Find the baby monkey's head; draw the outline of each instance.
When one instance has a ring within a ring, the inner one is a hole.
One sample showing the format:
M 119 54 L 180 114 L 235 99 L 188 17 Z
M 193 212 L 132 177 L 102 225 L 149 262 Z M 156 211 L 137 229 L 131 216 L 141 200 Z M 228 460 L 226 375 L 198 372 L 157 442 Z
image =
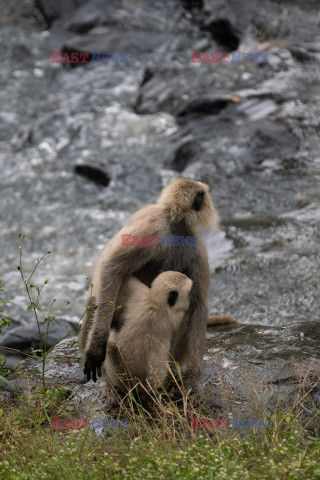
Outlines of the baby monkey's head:
M 152 301 L 163 308 L 169 308 L 172 312 L 183 311 L 187 311 L 190 303 L 190 296 L 189 296 L 193 283 L 191 279 L 182 273 L 174 271 L 166 271 L 159 274 L 152 282 L 150 290 L 150 297 Z

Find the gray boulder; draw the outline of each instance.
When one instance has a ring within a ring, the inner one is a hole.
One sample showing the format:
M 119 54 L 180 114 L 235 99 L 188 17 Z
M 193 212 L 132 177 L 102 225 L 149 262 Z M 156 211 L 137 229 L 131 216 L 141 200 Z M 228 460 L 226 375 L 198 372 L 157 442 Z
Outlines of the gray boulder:
M 319 384 L 320 374 L 320 320 L 312 323 L 302 323 L 278 328 L 255 325 L 241 325 L 212 327 L 207 330 L 206 352 L 204 357 L 202 398 L 200 406 L 203 416 L 214 418 L 221 417 L 227 418 L 229 413 L 246 418 L 263 418 L 277 410 L 285 410 L 299 411 L 301 419 L 308 428 L 315 427 L 319 424 L 320 392 Z M 92 415 L 109 410 L 112 406 L 112 400 L 103 397 L 101 383 L 86 382 L 83 373 L 83 367 L 75 338 L 62 340 L 53 350 L 46 362 L 45 376 L 47 383 L 55 386 L 64 385 L 73 391 L 69 398 L 80 415 Z M 40 381 L 41 363 L 30 367 L 35 383 Z
M 51 26 L 53 22 L 64 17 L 69 14 L 73 14 L 77 9 L 80 6 L 88 0 L 67 0 L 69 1 L 61 0 L 35 0 L 35 5 L 40 11 L 49 26 Z

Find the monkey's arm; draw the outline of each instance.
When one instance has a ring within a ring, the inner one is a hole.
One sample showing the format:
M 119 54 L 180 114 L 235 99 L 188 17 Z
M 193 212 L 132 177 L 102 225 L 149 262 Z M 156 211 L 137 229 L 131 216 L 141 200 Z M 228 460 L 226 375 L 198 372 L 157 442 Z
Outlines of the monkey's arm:
M 87 381 L 91 378 L 96 382 L 96 373 L 101 374 L 101 367 L 106 355 L 106 349 L 110 327 L 120 288 L 124 277 L 131 274 L 150 260 L 155 253 L 157 247 L 147 246 L 125 246 L 121 245 L 121 234 L 141 235 L 138 229 L 131 226 L 123 229 L 111 240 L 109 249 L 108 244 L 100 258 L 94 280 L 94 290 L 92 295 L 95 299 L 96 305 L 93 315 L 92 326 L 88 336 L 85 352 L 85 363 L 84 372 L 87 376 Z M 148 234 L 148 224 L 146 221 L 143 233 Z
M 106 348 L 111 320 L 114 310 L 114 302 L 116 302 L 123 275 L 120 271 L 118 272 L 115 271 L 116 266 L 112 260 L 100 263 L 99 270 L 94 279 L 95 284 L 94 295 L 89 301 L 93 298 L 96 305 L 92 307 L 87 306 L 87 315 L 92 317 L 90 329 L 88 336 L 85 352 L 85 360 L 84 371 L 89 381 L 92 376 L 93 381 L 96 381 L 96 374 L 101 375 L 101 367 L 106 355 Z
M 212 316 L 208 316 L 207 321 L 207 326 L 220 325 L 232 324 L 236 324 L 238 323 L 237 320 L 230 316 L 226 315 L 214 315 Z

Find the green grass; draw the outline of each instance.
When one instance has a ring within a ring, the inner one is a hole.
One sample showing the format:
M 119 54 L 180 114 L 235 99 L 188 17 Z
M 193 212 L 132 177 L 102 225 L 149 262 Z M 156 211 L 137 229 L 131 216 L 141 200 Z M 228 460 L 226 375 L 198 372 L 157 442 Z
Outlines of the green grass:
M 130 424 L 128 429 L 109 432 L 102 437 L 97 436 L 93 430 L 51 430 L 47 417 L 68 414 L 68 401 L 61 390 L 35 391 L 31 396 L 22 398 L 15 405 L 0 413 L 0 480 L 41 479 L 160 479 L 217 479 L 221 480 L 264 479 L 320 479 L 320 438 L 310 436 L 293 415 L 283 413 L 270 418 L 268 429 L 247 432 L 231 429 L 193 432 L 190 427 L 190 415 L 194 412 L 188 403 L 178 407 L 175 403 L 164 399 L 150 412 L 129 403 L 118 415 L 129 418 Z M 72 417 L 79 417 L 74 411 Z

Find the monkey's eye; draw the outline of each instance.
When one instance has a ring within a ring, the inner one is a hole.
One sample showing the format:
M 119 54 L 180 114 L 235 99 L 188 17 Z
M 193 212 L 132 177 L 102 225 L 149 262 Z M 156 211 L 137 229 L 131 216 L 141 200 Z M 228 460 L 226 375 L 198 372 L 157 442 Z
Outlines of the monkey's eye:
M 170 291 L 168 297 L 168 303 L 171 307 L 174 306 L 178 297 L 178 291 Z
M 196 211 L 199 211 L 202 207 L 203 205 L 205 192 L 203 191 L 198 191 L 195 197 L 191 208 Z

